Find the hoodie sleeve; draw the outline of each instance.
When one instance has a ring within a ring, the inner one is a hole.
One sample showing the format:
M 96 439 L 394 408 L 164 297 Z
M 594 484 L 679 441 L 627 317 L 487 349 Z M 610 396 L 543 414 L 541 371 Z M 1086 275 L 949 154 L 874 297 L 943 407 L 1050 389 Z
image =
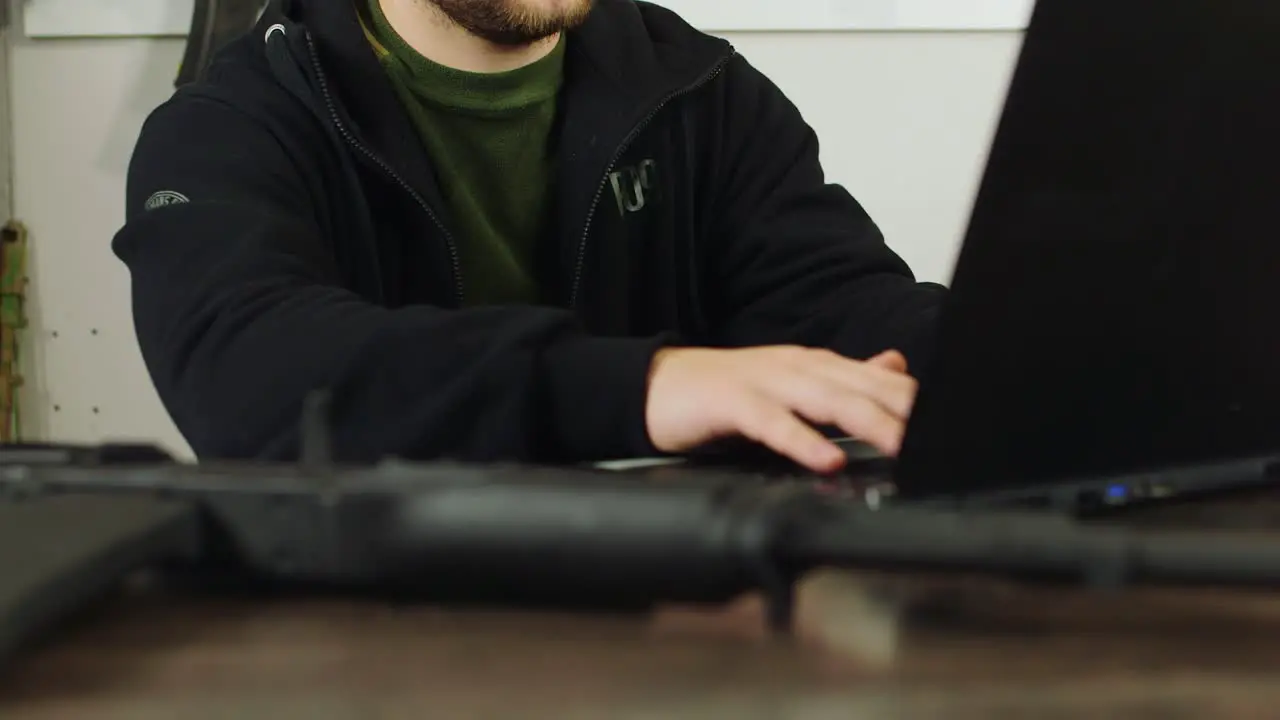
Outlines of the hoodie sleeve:
M 813 130 L 779 88 L 739 56 L 723 72 L 718 144 L 713 179 L 712 245 L 708 270 L 716 297 L 718 340 L 731 346 L 789 343 L 828 348 L 860 360 L 887 349 L 903 350 L 915 371 L 921 371 L 928 361 L 944 289 L 936 285 L 917 283 L 906 263 L 887 246 L 880 231 L 859 203 L 843 188 L 827 182 L 819 158 L 819 142 Z
M 127 221 L 112 246 L 130 270 L 135 329 L 148 370 L 174 422 L 201 458 L 293 459 L 299 453 L 298 419 L 305 396 L 317 388 L 332 393 L 334 455 L 341 461 L 366 462 L 390 455 L 408 458 L 448 457 L 483 460 L 584 460 L 652 454 L 643 422 L 648 368 L 661 339 L 613 339 L 585 336 L 568 312 L 542 308 L 449 310 L 421 305 L 392 309 L 372 304 L 346 288 L 316 218 L 321 216 L 300 159 L 257 122 L 217 100 L 181 94 L 151 115 L 143 130 L 128 173 Z

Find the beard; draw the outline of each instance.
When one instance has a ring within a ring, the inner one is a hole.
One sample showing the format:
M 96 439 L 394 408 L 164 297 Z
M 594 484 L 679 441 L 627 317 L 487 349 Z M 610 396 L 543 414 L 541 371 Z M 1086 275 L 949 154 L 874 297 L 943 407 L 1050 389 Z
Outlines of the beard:
M 585 21 L 593 6 L 595 0 L 427 0 L 454 23 L 470 33 L 496 45 L 512 47 L 527 45 L 575 28 Z

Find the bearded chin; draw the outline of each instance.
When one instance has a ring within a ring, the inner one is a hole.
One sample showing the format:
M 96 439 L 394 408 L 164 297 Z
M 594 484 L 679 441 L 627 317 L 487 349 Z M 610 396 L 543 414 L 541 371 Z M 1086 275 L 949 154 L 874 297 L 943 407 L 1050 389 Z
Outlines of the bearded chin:
M 470 33 L 496 45 L 511 47 L 527 45 L 579 26 L 588 18 L 595 0 L 573 0 L 570 6 L 550 10 L 527 6 L 528 0 L 430 0 L 452 21 Z

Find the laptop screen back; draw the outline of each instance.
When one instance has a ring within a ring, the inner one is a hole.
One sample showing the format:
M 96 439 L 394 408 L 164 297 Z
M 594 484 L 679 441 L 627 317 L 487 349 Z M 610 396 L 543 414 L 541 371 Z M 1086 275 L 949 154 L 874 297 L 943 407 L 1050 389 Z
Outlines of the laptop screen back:
M 1275 0 L 1040 0 L 1029 30 L 957 267 L 934 366 L 911 421 L 897 475 L 904 495 L 993 489 L 1280 451 L 1280 3 Z

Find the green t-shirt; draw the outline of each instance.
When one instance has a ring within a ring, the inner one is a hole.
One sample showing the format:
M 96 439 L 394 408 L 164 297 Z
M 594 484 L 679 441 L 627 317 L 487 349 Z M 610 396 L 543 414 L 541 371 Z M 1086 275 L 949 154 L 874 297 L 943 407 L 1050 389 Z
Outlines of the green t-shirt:
M 544 224 L 554 172 L 554 156 L 551 135 L 564 68 L 564 40 L 546 58 L 513 71 L 491 74 L 460 71 L 432 62 L 411 48 L 390 26 L 377 0 L 367 0 L 370 11 L 365 31 L 411 117 L 432 160 L 450 211 L 468 305 L 535 304 L 540 296 L 536 278 L 535 255 Z

